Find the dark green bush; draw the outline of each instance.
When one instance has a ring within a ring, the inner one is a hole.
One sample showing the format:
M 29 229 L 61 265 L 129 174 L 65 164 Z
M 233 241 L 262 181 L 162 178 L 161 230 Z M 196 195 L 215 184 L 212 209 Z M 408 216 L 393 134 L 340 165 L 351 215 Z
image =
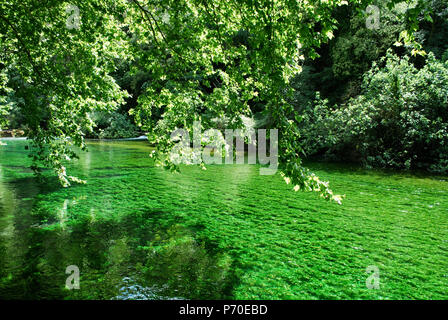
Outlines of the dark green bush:
M 362 161 L 369 166 L 390 167 L 408 169 L 426 169 L 437 172 L 448 172 L 448 62 L 439 61 L 430 53 L 423 68 L 418 69 L 410 62 L 408 57 L 400 58 L 390 52 L 375 65 L 365 74 L 361 94 L 340 108 L 330 108 L 327 101 L 318 99 L 313 107 L 306 112 L 302 126 L 302 133 L 308 155 L 323 152 L 336 158 Z
M 138 129 L 131 121 L 126 115 L 121 114 L 117 112 L 108 113 L 104 112 L 96 112 L 92 114 L 91 113 L 90 117 L 94 124 L 93 132 L 86 133 L 88 137 L 104 139 L 110 139 L 127 138 L 136 137 L 139 133 Z

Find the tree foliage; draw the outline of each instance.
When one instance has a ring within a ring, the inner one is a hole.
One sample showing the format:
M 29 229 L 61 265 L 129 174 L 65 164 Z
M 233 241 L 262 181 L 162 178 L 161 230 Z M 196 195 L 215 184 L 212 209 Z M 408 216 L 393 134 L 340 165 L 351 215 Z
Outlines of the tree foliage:
M 85 128 L 86 136 L 91 138 L 110 139 L 131 138 L 136 137 L 139 132 L 138 129 L 130 120 L 126 115 L 118 112 L 112 112 L 99 111 L 89 114 L 90 118 L 94 124 L 92 128 Z
M 213 118 L 227 118 L 230 128 L 242 127 L 243 116 L 252 117 L 255 109 L 261 107 L 271 126 L 279 130 L 279 155 L 283 177 L 297 189 L 320 191 L 323 197 L 340 202 L 340 197 L 334 195 L 326 183 L 321 181 L 302 166 L 299 124 L 301 116 L 290 102 L 293 91 L 290 85 L 291 78 L 300 71 L 303 57 L 317 58 L 319 46 L 333 37 L 339 24 L 335 14 L 338 8 L 349 5 L 355 10 L 363 10 L 372 0 L 317 0 L 301 1 L 279 0 L 218 0 L 213 2 L 202 0 L 101 0 L 82 1 L 30 0 L 5 0 L 0 5 L 0 20 L 2 49 L 0 57 L 1 72 L 9 76 L 8 86 L 13 90 L 28 127 L 28 136 L 32 142 L 34 169 L 38 170 L 38 164 L 54 167 L 64 185 L 77 180 L 66 173 L 63 160 L 76 156 L 70 146 L 75 145 L 85 148 L 82 129 L 92 125 L 87 115 L 94 110 L 113 110 L 123 103 L 127 93 L 121 89 L 111 75 L 123 61 L 132 61 L 130 74 L 145 73 L 150 77 L 144 84 L 136 107 L 130 111 L 136 118 L 137 124 L 150 132 L 157 146 L 157 154 L 163 166 L 176 169 L 165 155 L 174 146 L 169 134 L 176 128 L 192 129 L 194 120 L 200 120 L 204 129 L 214 126 Z M 418 5 L 410 8 L 402 19 L 408 19 L 406 40 L 411 42 L 413 33 L 417 28 L 416 17 L 425 5 L 424 1 L 409 1 Z M 68 21 L 76 25 L 76 8 L 80 9 L 79 27 L 69 28 Z M 390 0 L 392 6 L 399 1 Z M 4 92 L 7 86 L 3 85 L 0 89 Z
M 389 167 L 407 169 L 429 169 L 436 172 L 448 172 L 448 63 L 437 60 L 433 53 L 429 54 L 425 64 L 420 70 L 415 67 L 407 56 L 400 58 L 390 52 L 376 64 L 365 74 L 362 89 L 362 94 L 352 100 L 345 106 L 333 109 L 329 107 L 326 101 L 318 100 L 313 110 L 306 113 L 302 128 L 309 153 L 324 151 L 341 159 L 359 159 L 371 166 Z
M 67 25 L 74 12 L 69 10 L 67 2 L 55 1 L 3 1 L 0 5 L 0 20 L 2 49 L 0 57 L 1 72 L 9 77 L 8 86 L 12 89 L 19 108 L 27 125 L 27 135 L 31 142 L 33 169 L 38 173 L 40 165 L 49 166 L 55 169 L 63 185 L 67 186 L 77 178 L 68 175 L 63 162 L 76 156 L 71 147 L 75 145 L 85 149 L 85 145 L 81 128 L 89 125 L 87 115 L 91 110 L 116 108 L 123 100 L 125 93 L 121 91 L 109 73 L 114 69 L 114 59 L 120 57 L 120 48 L 123 42 L 121 30 L 114 20 L 109 19 L 110 14 L 106 4 L 112 5 L 113 1 L 73 1 L 71 5 L 76 5 L 84 15 L 79 27 L 70 29 Z

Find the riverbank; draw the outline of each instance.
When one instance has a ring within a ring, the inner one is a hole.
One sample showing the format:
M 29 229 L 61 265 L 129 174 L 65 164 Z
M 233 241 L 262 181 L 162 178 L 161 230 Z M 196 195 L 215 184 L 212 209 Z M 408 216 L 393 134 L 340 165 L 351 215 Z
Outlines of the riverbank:
M 84 140 L 88 141 L 144 141 L 148 140 L 148 139 L 146 135 L 143 135 L 138 137 L 132 138 L 112 139 L 92 139 L 88 138 Z M 27 138 L 28 137 L 22 136 L 0 136 L 0 140 L 26 140 Z
M 0 138 L 9 138 L 24 137 L 25 135 L 25 134 L 24 130 L 17 129 L 13 129 L 11 130 L 0 130 Z
M 97 139 L 89 138 L 85 140 L 87 141 L 147 141 L 148 139 L 149 138 L 145 135 L 140 135 L 142 136 L 131 138 L 127 138 L 109 139 Z

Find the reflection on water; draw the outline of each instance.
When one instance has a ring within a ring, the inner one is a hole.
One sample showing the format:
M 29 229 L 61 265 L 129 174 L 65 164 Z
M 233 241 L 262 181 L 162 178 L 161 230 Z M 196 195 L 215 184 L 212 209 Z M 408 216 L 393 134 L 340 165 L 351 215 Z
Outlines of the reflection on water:
M 134 279 L 128 277 L 122 278 L 122 285 L 119 290 L 119 295 L 114 298 L 114 300 L 181 300 L 184 298 L 172 297 L 165 297 L 162 295 L 164 291 L 167 287 L 166 285 L 161 288 L 155 286 L 149 287 L 144 287 L 136 283 Z
M 60 298 L 69 297 L 79 299 L 171 299 L 183 297 L 202 297 L 221 298 L 229 284 L 227 278 L 230 266 L 227 262 L 222 265 L 222 258 L 210 256 L 206 249 L 194 240 L 189 231 L 177 225 L 170 226 L 166 229 L 150 218 L 153 213 L 135 219 L 107 220 L 93 216 L 96 209 L 92 208 L 88 219 L 82 219 L 67 227 L 68 218 L 77 201 L 63 200 L 55 216 L 55 223 L 51 223 L 46 212 L 39 213 L 40 219 L 25 220 L 24 215 L 31 211 L 22 209 L 11 212 L 13 217 L 8 226 L 2 225 L 2 245 L 8 245 L 2 252 L 2 280 L 0 294 L 1 298 Z M 62 271 L 69 265 L 77 265 L 81 271 L 81 290 L 68 291 L 62 288 L 66 276 Z M 12 239 L 3 233 L 14 223 L 15 225 Z M 20 219 L 21 227 L 16 226 Z
M 106 167 L 105 171 L 110 171 L 106 178 L 99 178 L 99 186 L 86 187 L 78 186 L 67 190 L 61 189 L 51 177 L 45 184 L 40 184 L 23 169 L 24 177 L 8 179 L 0 165 L 0 299 L 151 299 L 224 298 L 230 295 L 231 283 L 230 260 L 226 255 L 211 252 L 195 239 L 193 230 L 181 225 L 181 221 L 162 220 L 160 215 L 169 215 L 169 212 L 154 211 L 148 207 L 127 209 L 120 208 L 122 215 L 116 214 L 124 199 L 118 199 L 113 191 L 118 186 L 111 186 L 109 191 L 104 184 L 107 180 L 122 177 L 125 170 L 115 168 L 121 165 L 132 167 L 134 163 L 124 163 L 119 160 L 132 158 L 133 148 L 122 148 L 115 154 L 113 146 L 100 144 L 97 148 L 93 147 L 89 153 L 83 154 L 77 165 L 81 174 L 101 177 L 105 172 L 95 172 L 92 168 Z M 65 290 L 66 268 L 69 264 L 79 266 L 81 290 Z M 147 159 L 141 163 L 150 168 Z M 129 193 L 132 198 L 142 196 Z M 25 160 L 20 158 L 26 168 Z
M 148 156 L 152 149 L 144 142 L 89 142 L 90 153 L 82 153 L 79 159 L 66 166 L 71 174 L 88 181 L 87 185 L 77 185 L 62 189 L 50 171 L 44 171 L 44 182 L 38 182 L 30 172 L 25 140 L 9 141 L 7 146 L 0 147 L 0 299 L 219 299 L 226 298 L 249 299 L 361 299 L 446 298 L 448 254 L 447 232 L 448 192 L 446 177 L 418 177 L 408 174 L 368 171 L 336 164 L 310 163 L 311 167 L 324 179 L 330 180 L 335 192 L 347 193 L 343 207 L 323 201 L 316 194 L 295 192 L 277 176 L 259 176 L 259 167 L 247 165 L 210 165 L 205 172 L 196 167 L 182 167 L 182 174 L 173 174 L 154 167 Z M 379 264 L 383 290 L 367 290 L 365 284 L 366 266 Z M 80 271 L 80 290 L 65 290 L 67 266 L 76 265 Z

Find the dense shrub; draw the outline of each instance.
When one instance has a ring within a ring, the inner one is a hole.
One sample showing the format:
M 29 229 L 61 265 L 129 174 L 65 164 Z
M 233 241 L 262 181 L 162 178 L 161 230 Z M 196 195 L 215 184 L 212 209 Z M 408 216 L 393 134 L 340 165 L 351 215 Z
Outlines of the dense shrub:
M 424 48 L 427 52 L 433 52 L 437 58 L 441 58 L 446 50 L 448 49 L 448 1 L 444 0 L 426 0 L 432 11 L 432 18 L 430 21 L 426 20 L 422 17 L 420 19 L 420 30 L 416 34 L 417 39 L 423 44 Z
M 7 87 L 7 77 L 5 73 L 1 72 L 0 73 L 0 130 L 8 124 L 8 120 L 7 117 L 10 111 L 11 107 L 10 99 L 9 98 L 8 94 L 11 90 L 11 89 Z
M 419 70 L 410 62 L 408 57 L 400 58 L 390 52 L 386 56 L 373 65 L 372 69 L 365 74 L 361 94 L 340 108 L 330 108 L 327 101 L 318 99 L 313 107 L 306 112 L 302 124 L 302 133 L 308 155 L 324 152 L 328 155 L 342 159 L 359 160 L 370 166 L 391 167 L 409 169 L 423 168 L 438 172 L 448 172 L 448 62 L 438 61 L 432 53 L 428 55 L 426 64 Z
M 292 104 L 299 110 L 313 101 L 315 91 L 319 91 L 323 97 L 327 98 L 333 103 L 345 103 L 352 97 L 357 96 L 360 92 L 360 87 L 362 83 L 363 74 L 370 69 L 372 63 L 385 55 L 388 49 L 392 47 L 398 52 L 404 53 L 411 49 L 404 46 L 397 47 L 393 46 L 399 38 L 400 32 L 405 29 L 405 24 L 398 16 L 403 10 L 403 4 L 393 9 L 387 7 L 388 1 L 379 0 L 375 2 L 381 12 L 379 29 L 370 29 L 366 27 L 366 15 L 362 14 L 350 6 L 342 6 L 338 9 L 337 18 L 340 25 L 335 33 L 335 37 L 327 44 L 323 45 L 319 50 L 320 57 L 314 60 L 309 58 L 304 61 L 303 71 L 296 76 L 290 84 L 296 92 Z M 421 33 L 421 38 L 425 39 L 426 34 Z
M 7 119 L 8 111 L 9 111 L 6 106 L 0 105 L 0 129 L 1 131 L 2 127 L 6 125 L 7 123 Z
M 139 132 L 138 128 L 135 126 L 127 116 L 116 112 L 109 113 L 103 112 L 96 112 L 92 114 L 91 113 L 90 117 L 94 124 L 93 132 L 88 132 L 87 135 L 89 137 L 105 139 L 110 139 L 127 138 L 136 137 Z

